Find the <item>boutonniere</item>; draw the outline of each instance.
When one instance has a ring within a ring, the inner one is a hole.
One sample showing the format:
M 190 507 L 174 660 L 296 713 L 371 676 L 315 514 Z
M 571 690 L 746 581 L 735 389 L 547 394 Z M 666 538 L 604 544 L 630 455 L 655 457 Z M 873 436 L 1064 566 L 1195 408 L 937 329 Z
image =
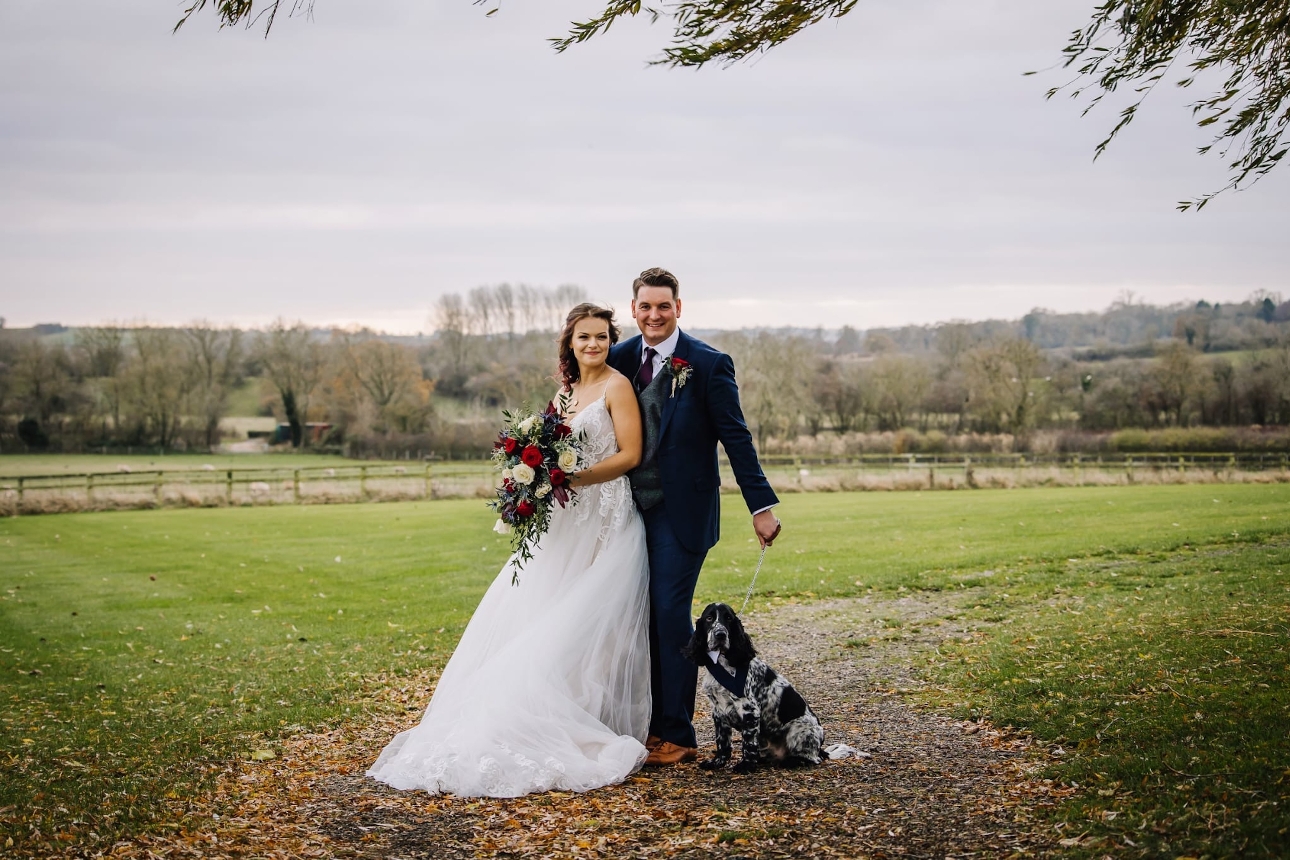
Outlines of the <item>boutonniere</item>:
M 671 393 L 670 397 L 674 397 L 677 393 L 688 381 L 693 372 L 693 368 L 686 360 L 676 357 L 671 357 L 668 361 L 669 372 L 672 378 Z

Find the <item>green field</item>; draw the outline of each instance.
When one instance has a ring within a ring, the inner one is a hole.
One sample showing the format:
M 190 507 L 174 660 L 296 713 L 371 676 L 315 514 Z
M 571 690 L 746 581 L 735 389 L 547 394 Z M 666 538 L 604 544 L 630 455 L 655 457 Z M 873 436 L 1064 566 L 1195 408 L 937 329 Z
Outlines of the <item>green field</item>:
M 441 665 L 507 551 L 480 501 L 170 510 L 15 518 L 0 521 L 0 721 L 0 751 L 7 772 L 0 786 L 0 840 L 33 847 L 57 838 L 85 849 L 174 821 L 186 794 L 200 789 L 214 763 L 250 752 L 301 726 L 334 725 L 370 706 L 365 693 L 377 675 Z M 1055 765 L 1057 778 L 1099 782 L 1100 792 L 1058 813 L 1080 819 L 1123 808 L 1123 818 L 1097 819 L 1107 833 L 1131 820 L 1135 843 L 1189 848 L 1195 822 L 1149 791 L 1153 772 L 1212 795 L 1238 822 L 1206 838 L 1255 848 L 1285 826 L 1287 644 L 1290 484 L 794 495 L 782 502 L 785 535 L 769 553 L 758 587 L 760 602 L 924 590 L 962 592 L 966 612 L 991 630 L 931 660 L 923 670 L 946 685 L 945 705 L 1024 727 L 1076 753 Z M 757 557 L 746 515 L 727 497 L 723 541 L 709 556 L 697 601 L 740 601 Z M 1167 764 L 1188 775 L 1214 767 L 1230 785 L 1174 776 L 1161 762 L 1189 743 L 1196 749 Z M 1148 689 L 1166 683 L 1189 703 L 1182 711 L 1172 694 Z

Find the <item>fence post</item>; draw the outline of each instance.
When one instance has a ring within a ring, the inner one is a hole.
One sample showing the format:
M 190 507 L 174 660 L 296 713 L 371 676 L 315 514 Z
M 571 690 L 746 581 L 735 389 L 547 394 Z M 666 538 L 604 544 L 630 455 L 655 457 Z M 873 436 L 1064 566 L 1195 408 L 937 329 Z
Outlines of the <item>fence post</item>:
M 293 473 L 293 496 L 295 504 L 300 502 L 300 470 L 296 469 Z
M 431 485 L 432 465 L 428 462 L 425 467 L 424 486 L 424 499 L 431 499 Z
M 17 489 L 18 505 L 15 511 L 15 516 L 20 512 L 24 497 L 24 478 L 20 476 L 17 479 Z
M 86 486 L 87 502 L 93 502 L 94 484 L 94 475 L 91 473 L 86 475 Z
M 226 502 L 231 505 L 233 502 L 233 470 L 229 469 L 226 474 Z
M 367 466 L 360 466 L 360 497 L 365 500 L 367 497 L 366 481 L 367 481 Z
M 163 471 L 159 470 L 156 474 L 154 481 L 154 499 L 159 505 L 161 501 L 163 478 Z

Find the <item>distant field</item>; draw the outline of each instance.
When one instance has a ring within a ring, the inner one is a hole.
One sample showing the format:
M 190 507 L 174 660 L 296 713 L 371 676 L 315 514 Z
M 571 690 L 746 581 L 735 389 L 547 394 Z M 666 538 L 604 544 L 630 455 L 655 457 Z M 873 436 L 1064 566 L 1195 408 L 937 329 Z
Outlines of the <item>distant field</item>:
M 263 386 L 265 381 L 259 377 L 248 377 L 242 385 L 231 392 L 227 406 L 227 415 L 234 417 L 249 417 L 261 415 L 260 406 Z
M 363 718 L 375 679 L 443 665 L 484 589 L 507 557 L 507 543 L 491 531 L 493 518 L 478 500 L 363 505 L 244 507 L 81 514 L 0 519 L 0 761 L 0 844 L 13 837 L 21 854 L 108 851 L 116 839 L 173 825 L 185 815 L 183 798 L 202 790 L 221 763 L 273 747 L 287 733 Z M 1064 731 L 1079 748 L 1116 752 L 1104 724 L 1114 708 L 1172 706 L 1168 692 L 1145 694 L 1145 685 L 1167 684 L 1185 696 L 1209 696 L 1182 716 L 1223 721 L 1216 751 L 1241 758 L 1241 720 L 1257 721 L 1258 761 L 1205 759 L 1199 728 L 1178 729 L 1202 763 L 1168 760 L 1182 771 L 1236 773 L 1229 807 L 1250 811 L 1250 796 L 1284 758 L 1285 620 L 1290 618 L 1284 545 L 1290 533 L 1290 484 L 1052 488 L 1008 491 L 794 494 L 777 508 L 787 530 L 767 556 L 751 611 L 785 601 L 922 591 L 962 593 L 969 617 L 981 619 L 981 637 L 943 656 L 948 696 L 1037 731 Z M 740 602 L 758 556 L 746 512 L 727 496 L 720 543 L 709 556 L 696 600 Z M 1244 662 L 1221 667 L 1266 686 L 1188 687 L 1154 671 L 1199 675 L 1228 660 L 1224 649 Z M 1071 774 L 1101 773 L 1110 781 L 1140 778 L 1146 763 L 1113 757 L 1073 761 Z M 1123 736 L 1141 755 L 1163 756 L 1162 713 L 1148 712 L 1150 732 Z M 1027 663 L 1063 659 L 1073 646 L 1089 647 L 1097 672 Z M 1167 816 L 1149 819 L 1168 836 L 1194 826 Z M 1107 661 L 1126 661 L 1151 673 L 1122 680 Z M 1193 636 L 1170 658 L 1160 636 Z M 1131 787 L 1109 787 L 1107 808 Z M 1241 826 L 1260 834 L 1261 819 Z
M 132 471 L 181 470 L 201 469 L 206 465 L 213 465 L 216 469 L 243 468 L 265 469 L 276 468 L 290 469 L 312 467 L 332 467 L 355 462 L 340 456 L 304 453 L 227 455 L 182 453 L 161 455 L 33 454 L 12 454 L 0 455 L 0 477 L 18 476 L 76 474 L 117 471 L 120 466 L 128 466 Z

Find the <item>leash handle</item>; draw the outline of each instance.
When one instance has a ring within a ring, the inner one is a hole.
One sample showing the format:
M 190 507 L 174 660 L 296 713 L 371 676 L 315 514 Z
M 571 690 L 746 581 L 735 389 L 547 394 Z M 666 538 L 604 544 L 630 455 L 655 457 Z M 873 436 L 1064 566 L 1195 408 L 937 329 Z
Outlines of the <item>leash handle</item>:
M 738 615 L 742 615 L 746 607 L 753 592 L 758 575 L 762 567 L 768 546 L 763 543 L 758 563 L 747 591 L 742 605 Z

